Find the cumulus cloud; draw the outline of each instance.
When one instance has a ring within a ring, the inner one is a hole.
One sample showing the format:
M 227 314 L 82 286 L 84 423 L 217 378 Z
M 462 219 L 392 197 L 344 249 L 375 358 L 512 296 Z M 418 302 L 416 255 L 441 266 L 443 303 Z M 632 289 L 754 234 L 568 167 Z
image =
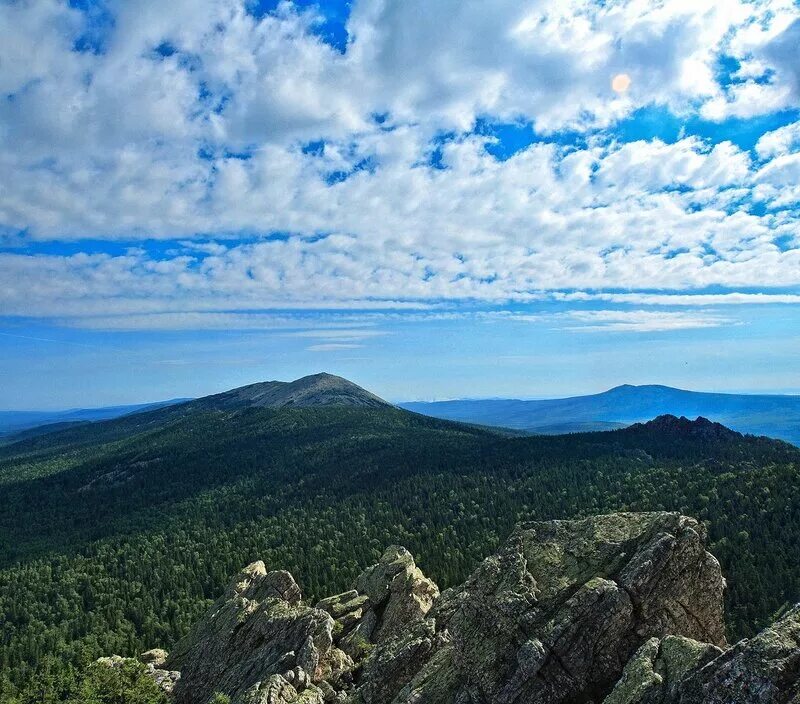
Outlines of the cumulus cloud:
M 777 129 L 766 133 L 759 138 L 755 148 L 758 156 L 764 159 L 770 159 L 777 156 L 781 156 L 791 152 L 796 152 L 800 150 L 800 122 L 794 122 Z
M 576 289 L 702 289 L 709 286 L 797 286 L 800 250 L 786 246 L 797 239 L 800 226 L 795 212 L 749 212 L 747 201 L 753 183 L 776 188 L 774 196 L 764 192 L 765 201 L 778 197 L 795 154 L 778 156 L 759 167 L 729 142 L 710 147 L 691 137 L 669 145 L 658 141 L 563 150 L 551 144 L 535 144 L 502 163 L 486 152 L 482 138 L 468 137 L 443 147 L 445 169 L 409 164 L 404 135 L 391 132 L 381 144 L 401 143 L 376 171 L 362 171 L 330 186 L 310 167 L 281 170 L 265 186 L 260 156 L 236 165 L 238 188 L 211 197 L 214 220 L 233 233 L 251 228 L 307 233 L 250 242 L 218 240 L 183 244 L 157 256 L 140 247 L 124 254 L 32 255 L 20 252 L 0 254 L 0 303 L 6 313 L 25 315 L 120 312 L 168 312 L 191 301 L 193 309 L 237 310 L 300 305 L 382 305 L 463 299 L 491 301 L 536 299 L 544 291 Z M 206 231 L 210 223 L 200 217 L 189 230 Z M 301 156 L 285 154 L 288 163 L 300 164 Z M 188 201 L 180 210 L 196 211 Z
M 728 142 L 711 144 L 694 137 L 619 143 L 601 129 L 647 105 L 719 119 L 785 109 L 798 103 L 796 7 L 790 0 L 638 3 L 450 2 L 359 0 L 353 2 L 344 52 L 320 38 L 318 10 L 281 2 L 274 11 L 256 18 L 242 0 L 107 2 L 108 24 L 57 0 L 0 4 L 0 195 L 0 236 L 19 249 L 0 253 L 0 313 L 18 316 L 45 316 L 113 329 L 220 327 L 233 323 L 254 330 L 277 322 L 245 312 L 273 308 L 419 308 L 461 299 L 496 304 L 608 289 L 692 290 L 800 285 L 799 157 L 797 124 L 763 135 L 752 154 Z M 539 139 L 504 161 L 488 152 L 493 137 L 475 133 L 478 118 L 534 124 Z M 142 241 L 126 253 L 36 254 L 25 249 L 30 242 L 85 239 Z M 628 91 L 614 93 L 610 79 L 621 72 L 631 77 Z M 587 135 L 566 146 L 558 137 L 563 129 Z M 719 75 L 723 58 L 737 65 L 726 82 Z M 170 248 L 153 247 L 152 239 L 170 240 Z
M 706 102 L 701 109 L 701 114 L 710 119 L 721 120 L 730 117 L 747 118 L 797 106 L 800 96 L 800 21 L 797 6 L 793 1 L 777 2 L 759 21 L 749 21 L 731 38 L 726 50 L 727 56 L 736 61 L 739 67 L 732 75 L 733 81 L 728 85 L 718 87 L 716 96 Z

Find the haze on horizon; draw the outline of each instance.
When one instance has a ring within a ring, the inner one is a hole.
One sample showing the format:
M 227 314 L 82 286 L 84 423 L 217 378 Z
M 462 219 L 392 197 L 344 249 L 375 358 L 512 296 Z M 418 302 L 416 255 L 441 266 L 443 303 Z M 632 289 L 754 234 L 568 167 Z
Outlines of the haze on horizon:
M 760 393 L 800 393 L 800 10 L 793 0 L 637 3 L 439 2 L 220 0 L 121 3 L 116 0 L 42 0 L 0 4 L 0 405 L 0 409 L 84 408 L 203 395 L 266 379 L 294 379 L 323 369 L 348 378 L 390 400 L 481 397 L 554 398 L 597 392 L 622 384 L 661 384 L 693 390 Z

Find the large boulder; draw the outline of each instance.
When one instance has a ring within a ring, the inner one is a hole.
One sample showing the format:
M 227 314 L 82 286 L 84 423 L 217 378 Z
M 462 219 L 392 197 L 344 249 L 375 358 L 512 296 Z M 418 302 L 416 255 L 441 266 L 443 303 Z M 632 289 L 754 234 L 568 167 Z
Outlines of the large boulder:
M 378 563 L 365 570 L 356 580 L 352 594 L 361 595 L 350 601 L 360 609 L 361 613 L 350 632 L 341 640 L 343 649 L 356 656 L 362 651 L 364 644 L 376 644 L 406 632 L 410 626 L 424 618 L 439 595 L 439 589 L 433 581 L 427 578 L 417 566 L 409 551 L 399 546 L 390 546 L 384 552 Z
M 292 690 L 300 691 L 324 679 L 336 680 L 342 667 L 351 664 L 346 656 L 333 646 L 333 618 L 324 611 L 302 604 L 300 590 L 291 575 L 284 571 L 268 572 L 262 562 L 255 562 L 243 570 L 205 616 L 170 654 L 165 667 L 182 673 L 172 693 L 177 704 L 206 704 L 215 692 L 228 695 L 235 704 L 287 699 Z M 288 685 L 282 688 L 282 681 L 273 680 L 279 674 Z
M 741 704 L 800 704 L 800 606 L 796 606 L 774 624 L 764 630 L 752 639 L 743 641 L 687 677 L 680 687 L 679 696 L 676 701 L 682 704 L 727 704 L 732 701 Z
M 649 638 L 675 634 L 721 646 L 725 645 L 722 599 L 724 584 L 718 562 L 704 549 L 705 533 L 698 521 L 671 513 L 604 515 L 577 521 L 555 521 L 520 525 L 497 554 L 487 559 L 459 589 L 445 593 L 430 612 L 438 630 L 447 630 L 446 643 L 397 694 L 399 703 L 412 691 L 414 702 L 492 704 L 579 702 L 596 701 L 611 690 L 631 655 Z
M 299 689 L 281 675 L 272 675 L 267 681 L 257 683 L 248 689 L 238 700 L 243 704 L 324 704 L 325 699 L 322 691 L 313 685 L 304 686 Z
M 171 696 L 180 677 L 180 672 L 167 670 L 162 668 L 166 659 L 167 651 L 159 650 L 153 650 L 142 654 L 137 658 L 126 658 L 116 655 L 100 658 L 96 661 L 97 665 L 115 669 L 122 668 L 128 663 L 137 663 L 144 666 L 144 674 L 152 679 L 166 695 Z
M 605 699 L 604 704 L 795 704 L 800 703 L 800 605 L 751 640 L 744 640 L 725 652 L 710 645 L 669 636 L 663 639 L 651 639 L 632 658 L 612 693 Z
M 679 636 L 667 636 L 663 639 L 651 638 L 639 649 L 626 666 L 622 677 L 616 685 L 612 693 L 604 700 L 604 704 L 664 704 L 676 702 L 681 684 L 686 676 L 718 657 L 723 651 L 715 646 Z

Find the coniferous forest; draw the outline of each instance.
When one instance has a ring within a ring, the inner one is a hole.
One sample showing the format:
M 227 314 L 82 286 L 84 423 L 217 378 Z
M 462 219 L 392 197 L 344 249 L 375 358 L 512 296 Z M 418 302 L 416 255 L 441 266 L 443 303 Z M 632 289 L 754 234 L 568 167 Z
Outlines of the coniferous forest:
M 169 648 L 220 594 L 234 572 L 255 558 L 295 574 L 307 599 L 344 590 L 363 567 L 375 561 L 387 544 L 403 544 L 441 588 L 456 584 L 504 539 L 516 521 L 571 517 L 621 510 L 676 510 L 708 522 L 711 548 L 729 581 L 726 596 L 730 639 L 748 636 L 800 596 L 800 491 L 800 450 L 782 442 L 739 435 L 714 424 L 666 418 L 620 431 L 544 437 L 518 435 L 431 419 L 393 408 L 345 408 L 182 410 L 180 406 L 29 437 L 0 450 L 0 703 L 160 701 L 162 695 L 133 672 L 99 670 L 90 664 L 103 654 L 131 655 L 156 646 Z

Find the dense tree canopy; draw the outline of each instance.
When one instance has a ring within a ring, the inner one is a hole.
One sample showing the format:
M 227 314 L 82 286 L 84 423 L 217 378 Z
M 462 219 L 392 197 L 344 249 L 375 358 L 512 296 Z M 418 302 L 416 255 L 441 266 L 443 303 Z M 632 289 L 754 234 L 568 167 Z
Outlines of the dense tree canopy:
M 33 438 L 0 451 L 0 689 L 0 703 L 68 701 L 110 674 L 86 666 L 102 654 L 131 655 L 154 646 L 167 647 L 183 635 L 241 566 L 255 559 L 292 571 L 310 599 L 340 591 L 390 543 L 402 543 L 414 553 L 424 571 L 444 587 L 460 582 L 483 556 L 494 550 L 518 520 L 560 518 L 617 510 L 678 510 L 708 522 L 712 549 L 728 577 L 727 606 L 731 637 L 747 636 L 800 595 L 800 567 L 795 556 L 800 533 L 800 451 L 783 443 L 741 436 L 717 427 L 656 424 L 615 432 L 552 437 L 518 437 L 426 418 L 394 409 L 311 409 L 178 413 L 173 408 Z M 129 685 L 111 683 L 106 692 Z

